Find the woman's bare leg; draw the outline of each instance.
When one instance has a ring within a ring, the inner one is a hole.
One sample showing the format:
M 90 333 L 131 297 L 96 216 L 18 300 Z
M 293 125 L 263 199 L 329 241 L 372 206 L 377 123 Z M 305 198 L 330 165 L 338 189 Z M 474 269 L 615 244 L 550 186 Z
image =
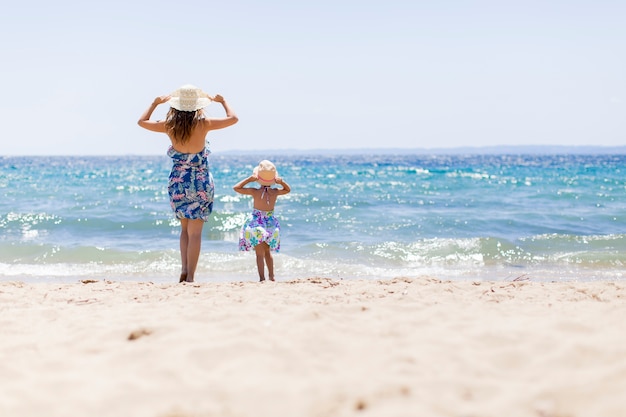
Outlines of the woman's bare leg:
M 189 282 L 193 282 L 195 273 L 201 250 L 201 244 L 202 230 L 204 225 L 204 221 L 200 219 L 191 219 L 187 221 L 187 232 L 186 267 L 186 274 L 187 272 L 186 281 Z M 181 254 L 182 256 L 182 249 Z
M 187 252 L 189 239 L 188 234 L 188 219 L 181 219 L 180 247 L 181 261 L 181 274 L 178 282 L 185 282 L 188 274 Z
M 258 272 L 260 280 L 260 281 L 264 281 L 265 279 L 265 273 L 264 269 L 265 267 L 264 261 L 265 255 L 265 250 L 264 246 L 268 245 L 264 243 L 260 243 L 254 247 L 256 255 L 256 260 Z

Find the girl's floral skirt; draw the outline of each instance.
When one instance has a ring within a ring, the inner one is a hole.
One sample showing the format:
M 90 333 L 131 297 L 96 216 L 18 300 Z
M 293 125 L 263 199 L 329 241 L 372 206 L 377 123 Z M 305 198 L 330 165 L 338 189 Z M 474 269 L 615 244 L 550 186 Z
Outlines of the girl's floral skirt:
M 271 251 L 280 252 L 280 225 L 278 220 L 274 216 L 273 211 L 263 211 L 254 209 L 245 222 L 241 229 L 239 241 L 239 250 L 244 251 L 252 250 L 254 247 L 263 242 L 267 243 Z

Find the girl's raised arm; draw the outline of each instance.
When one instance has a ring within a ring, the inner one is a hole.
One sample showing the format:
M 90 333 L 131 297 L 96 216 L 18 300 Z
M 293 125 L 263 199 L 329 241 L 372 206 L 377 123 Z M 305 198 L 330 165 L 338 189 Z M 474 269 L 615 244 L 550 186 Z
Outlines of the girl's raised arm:
M 249 184 L 249 183 L 257 181 L 256 177 L 252 175 L 252 176 L 249 177 L 237 183 L 233 188 L 234 191 L 238 193 L 248 195 L 252 195 L 256 189 L 254 188 L 245 188 L 245 185 Z
M 291 191 L 291 189 L 288 183 L 285 182 L 281 177 L 277 177 L 275 180 L 276 184 L 278 184 L 282 186 L 282 189 L 278 190 L 278 195 L 282 195 L 287 194 Z

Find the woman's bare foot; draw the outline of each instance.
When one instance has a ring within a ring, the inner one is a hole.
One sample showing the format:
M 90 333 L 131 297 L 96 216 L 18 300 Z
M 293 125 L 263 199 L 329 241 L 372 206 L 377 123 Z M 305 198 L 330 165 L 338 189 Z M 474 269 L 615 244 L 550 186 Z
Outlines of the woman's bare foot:
M 181 273 L 179 280 L 179 283 L 185 282 L 187 279 L 187 274 L 185 273 Z

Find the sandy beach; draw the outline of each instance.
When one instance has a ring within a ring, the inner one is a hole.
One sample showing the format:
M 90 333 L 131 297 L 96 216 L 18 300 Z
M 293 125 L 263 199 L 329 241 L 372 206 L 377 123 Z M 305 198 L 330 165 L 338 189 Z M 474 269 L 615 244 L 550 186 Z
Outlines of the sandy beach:
M 449 281 L 423 277 L 386 280 L 341 280 L 314 278 L 272 283 L 240 282 L 229 283 L 155 284 L 148 282 L 85 281 L 69 284 L 0 282 L 0 415 L 13 417 L 94 416 L 172 417 L 247 416 L 450 416 L 467 417 L 538 416 L 542 417 L 603 416 L 626 416 L 626 282 L 573 282 L 545 283 L 526 281 L 491 282 Z

